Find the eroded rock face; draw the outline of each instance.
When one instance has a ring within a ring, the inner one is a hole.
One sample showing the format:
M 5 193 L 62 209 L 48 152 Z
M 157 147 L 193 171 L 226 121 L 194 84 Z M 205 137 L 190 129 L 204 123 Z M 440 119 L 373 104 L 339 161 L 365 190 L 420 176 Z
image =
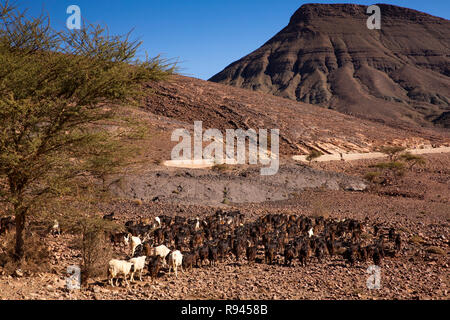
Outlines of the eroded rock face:
M 450 109 L 450 61 L 449 57 L 450 21 L 413 10 L 390 5 L 379 5 L 381 12 L 381 30 L 369 30 L 365 24 L 369 16 L 366 12 L 367 6 L 347 4 L 306 4 L 296 11 L 287 26 L 260 48 L 230 65 L 209 80 L 212 81 L 273 94 L 287 98 L 317 105 L 365 118 L 375 119 L 391 123 L 449 126 L 447 121 L 439 121 Z
M 367 186 L 362 179 L 342 174 L 316 170 L 308 167 L 293 165 L 281 166 L 276 176 L 260 176 L 258 168 L 244 170 L 239 174 L 234 173 L 220 174 L 205 170 L 194 170 L 188 169 L 165 172 L 153 171 L 137 175 L 129 175 L 125 177 L 118 183 L 111 183 L 110 190 L 116 195 L 120 197 L 139 199 L 146 201 L 159 201 L 175 203 L 187 203 L 213 205 L 232 203 L 259 203 L 267 201 L 278 201 L 285 200 L 306 189 L 316 188 L 332 190 L 341 190 L 362 191 L 366 190 Z

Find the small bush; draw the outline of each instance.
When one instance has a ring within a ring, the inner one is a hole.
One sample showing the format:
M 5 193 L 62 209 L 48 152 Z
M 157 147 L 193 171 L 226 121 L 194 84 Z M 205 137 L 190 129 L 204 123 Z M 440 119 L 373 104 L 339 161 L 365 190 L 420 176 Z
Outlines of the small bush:
M 221 172 L 227 171 L 229 168 L 230 167 L 226 164 L 214 164 L 214 167 L 213 165 L 212 170 L 216 171 Z
M 79 234 L 79 238 L 76 241 L 76 247 L 80 249 L 82 258 L 81 275 L 82 285 L 85 286 L 90 278 L 100 276 L 105 276 L 107 263 L 112 257 L 113 249 L 108 235 L 113 231 L 119 231 L 121 227 L 112 222 L 104 220 L 99 217 L 87 217 L 84 216 L 73 219 L 72 232 Z
M 425 164 L 426 162 L 425 158 L 421 157 L 423 156 L 414 155 L 408 152 L 403 154 L 399 157 L 403 160 L 409 163 L 409 169 L 411 169 L 415 166 L 418 165 L 420 166 Z
M 229 189 L 226 187 L 224 187 L 223 192 L 223 198 L 222 203 L 224 204 L 228 204 L 226 205 L 230 204 L 230 200 L 228 198 L 229 193 Z
M 89 278 L 99 276 L 106 276 L 106 268 L 108 261 L 112 259 L 112 249 L 111 242 L 105 236 L 103 231 L 99 230 L 92 230 L 84 232 L 81 238 L 82 266 L 81 265 L 82 279 L 82 284 L 86 284 Z
M 404 168 L 404 164 L 401 162 L 395 161 L 391 161 L 393 162 L 382 162 L 369 166 L 371 167 L 383 169 L 402 169 Z
M 381 174 L 380 172 L 372 171 L 374 172 L 369 172 L 365 174 L 364 178 L 369 181 L 375 183 L 377 183 Z
M 306 158 L 307 161 L 310 162 L 315 159 L 318 158 L 324 154 L 317 150 L 312 150 Z
M 412 243 L 416 244 L 420 244 L 425 243 L 425 240 L 421 237 L 417 235 L 414 235 L 408 240 Z
M 392 172 L 397 176 L 403 176 L 405 172 L 405 165 L 403 162 L 397 161 L 391 161 L 389 162 L 381 162 L 374 165 L 368 166 L 371 168 L 377 168 L 383 170 L 388 170 Z
M 445 250 L 444 250 L 441 248 L 434 246 L 432 246 L 428 248 L 427 251 L 429 253 L 441 255 L 445 255 L 446 254 Z

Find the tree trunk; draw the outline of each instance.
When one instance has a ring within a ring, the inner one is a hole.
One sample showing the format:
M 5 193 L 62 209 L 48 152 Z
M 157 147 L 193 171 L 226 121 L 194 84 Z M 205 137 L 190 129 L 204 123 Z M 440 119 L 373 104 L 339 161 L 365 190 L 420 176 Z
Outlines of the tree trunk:
M 15 247 L 15 257 L 16 261 L 20 261 L 23 259 L 24 255 L 24 239 L 25 219 L 26 209 L 22 208 L 16 208 L 15 217 L 16 230 Z

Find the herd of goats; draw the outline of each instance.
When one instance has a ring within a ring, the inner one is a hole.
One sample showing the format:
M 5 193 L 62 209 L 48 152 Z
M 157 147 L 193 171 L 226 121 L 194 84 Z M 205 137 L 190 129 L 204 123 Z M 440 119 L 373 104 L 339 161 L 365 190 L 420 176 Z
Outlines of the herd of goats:
M 238 211 L 224 212 L 220 210 L 204 219 L 163 216 L 155 217 L 154 220 L 143 219 L 138 222 L 129 221 L 124 224 L 127 232 L 111 234 L 111 240 L 115 245 L 123 243 L 129 250 L 128 260 L 111 259 L 108 268 L 108 278 L 112 286 L 114 277 L 118 286 L 118 277 L 122 276 L 128 286 L 127 276 L 132 282 L 137 272 L 142 281 L 142 273 L 146 268 L 152 279 L 157 278 L 161 268 L 168 267 L 170 273 L 173 268 L 176 277 L 178 268 L 183 272 L 206 264 L 215 265 L 218 261 L 222 262 L 231 255 L 239 262 L 246 257 L 248 263 L 261 262 L 268 264 L 283 264 L 291 267 L 297 260 L 301 266 L 305 266 L 311 261 L 321 262 L 325 256 L 341 256 L 349 265 L 370 260 L 376 265 L 381 265 L 384 256 L 394 257 L 399 254 L 402 246 L 401 236 L 394 228 L 384 229 L 378 225 L 368 228 L 365 223 L 351 219 L 326 219 L 322 217 L 311 217 L 300 215 L 268 214 L 259 218 L 255 221 L 244 223 L 244 215 Z M 103 216 L 104 219 L 114 220 L 113 214 Z M 264 260 L 257 257 L 264 255 Z

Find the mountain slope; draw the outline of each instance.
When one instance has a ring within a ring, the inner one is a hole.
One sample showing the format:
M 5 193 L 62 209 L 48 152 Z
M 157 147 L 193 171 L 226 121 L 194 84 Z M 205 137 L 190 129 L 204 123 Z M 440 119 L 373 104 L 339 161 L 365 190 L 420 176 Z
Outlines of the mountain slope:
M 367 17 L 366 6 L 347 4 L 307 4 L 297 10 L 286 27 L 260 48 L 228 66 L 223 71 L 212 77 L 210 81 L 264 92 L 295 100 L 318 105 L 363 118 L 373 119 L 391 124 L 436 125 L 450 128 L 447 113 L 450 109 L 450 21 L 413 10 L 390 5 L 379 5 L 381 10 L 381 30 L 369 30 L 366 26 Z
M 155 125 L 155 130 L 162 133 L 157 135 L 152 150 L 160 148 L 167 151 L 160 155 L 162 159 L 170 159 L 170 149 L 178 143 L 169 141 L 171 132 L 174 128 L 186 128 L 191 131 L 195 121 L 203 121 L 203 129 L 218 128 L 224 135 L 226 129 L 280 129 L 280 153 L 284 155 L 306 154 L 313 149 L 328 153 L 366 152 L 373 151 L 380 146 L 390 144 L 402 145 L 413 148 L 424 146 L 449 144 L 449 134 L 441 129 L 413 128 L 394 128 L 368 120 L 360 119 L 331 110 L 325 110 L 312 105 L 275 96 L 182 76 L 173 76 L 169 82 L 152 82 L 147 85 L 154 92 L 148 96 L 141 109 Z

